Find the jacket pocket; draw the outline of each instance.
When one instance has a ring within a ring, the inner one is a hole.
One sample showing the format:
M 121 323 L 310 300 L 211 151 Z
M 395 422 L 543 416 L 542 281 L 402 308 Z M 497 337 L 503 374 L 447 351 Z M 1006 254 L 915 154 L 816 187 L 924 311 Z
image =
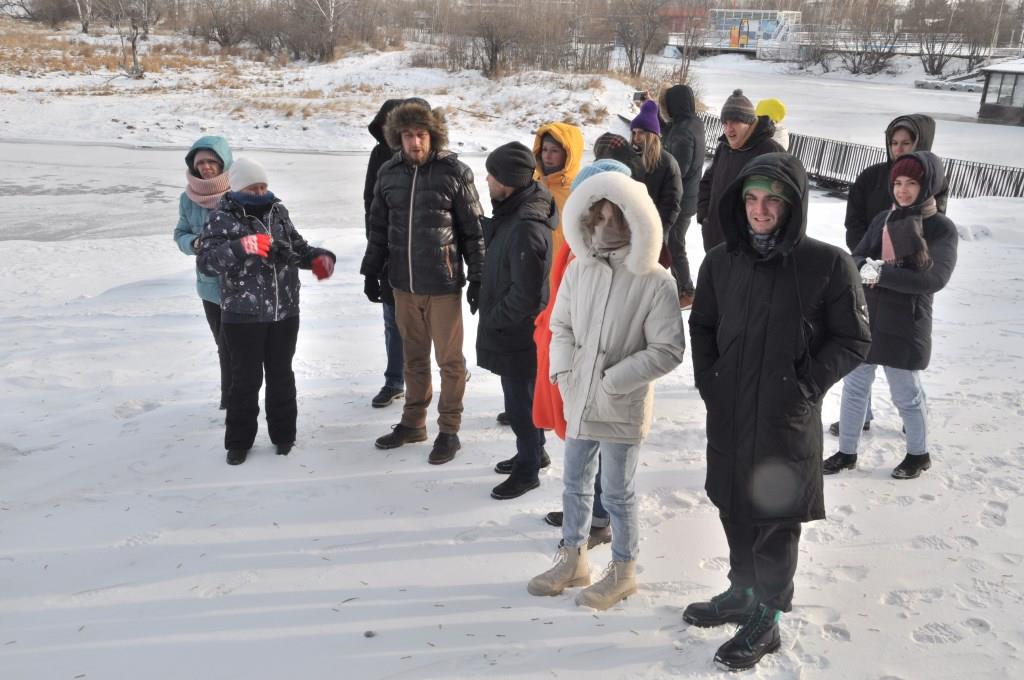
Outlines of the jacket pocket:
M 586 420 L 598 422 L 624 424 L 638 422 L 638 412 L 642 407 L 642 394 L 646 388 L 623 394 L 615 394 L 608 391 L 601 379 L 594 391 L 592 400 L 585 412 Z

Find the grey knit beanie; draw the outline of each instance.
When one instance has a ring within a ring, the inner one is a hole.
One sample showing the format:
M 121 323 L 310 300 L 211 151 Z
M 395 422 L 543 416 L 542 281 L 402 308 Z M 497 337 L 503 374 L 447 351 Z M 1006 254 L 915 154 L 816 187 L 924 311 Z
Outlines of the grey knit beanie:
M 720 118 L 723 123 L 730 121 L 752 124 L 756 122 L 757 118 L 754 105 L 743 93 L 742 89 L 736 89 L 726 101 L 722 109 Z

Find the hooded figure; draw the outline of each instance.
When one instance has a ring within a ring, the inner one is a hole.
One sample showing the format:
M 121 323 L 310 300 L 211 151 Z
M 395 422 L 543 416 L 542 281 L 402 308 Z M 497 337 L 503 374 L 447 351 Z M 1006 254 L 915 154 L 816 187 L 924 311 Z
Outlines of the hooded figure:
M 899 129 L 909 133 L 913 145 L 906 151 L 930 151 L 933 145 L 936 126 L 934 119 L 924 114 L 900 115 L 890 122 L 885 131 L 885 148 L 888 160 L 870 166 L 863 170 L 850 187 L 845 220 L 847 245 L 851 252 L 855 249 L 874 218 L 881 212 L 892 208 L 889 176 L 892 165 L 898 158 L 893 152 L 893 136 Z M 935 195 L 939 212 L 945 213 L 948 185 L 944 184 Z
M 752 667 L 764 654 L 778 649 L 778 612 L 790 611 L 801 523 L 825 518 L 821 464 L 822 445 L 821 404 L 828 389 L 867 356 L 870 340 L 861 287 L 852 260 L 837 248 L 806 236 L 808 195 L 807 176 L 799 160 L 785 152 L 763 154 L 748 163 L 723 193 L 717 210 L 725 242 L 707 253 L 699 272 L 696 297 L 689 320 L 695 382 L 707 409 L 707 475 L 705 489 L 718 510 L 730 547 L 730 589 L 710 602 L 693 603 L 685 610 L 683 619 L 698 627 L 743 622 L 735 637 L 719 649 L 715 660 L 735 670 Z M 759 201 L 774 201 L 779 216 L 773 231 L 750 223 Z
M 639 527 L 633 481 L 641 443 L 649 430 L 653 408 L 653 381 L 674 369 L 682 360 L 685 344 L 673 278 L 657 264 L 661 245 L 661 217 L 643 185 L 618 172 L 602 172 L 582 181 L 571 194 L 563 212 L 564 233 L 575 257 L 567 269 L 552 313 L 549 378 L 561 388 L 567 425 L 565 451 L 562 540 L 555 566 L 531 580 L 527 590 L 534 595 L 555 595 L 570 586 L 590 584 L 587 528 L 591 523 L 592 500 L 599 455 L 602 467 L 603 500 L 612 520 L 612 562 L 602 579 L 579 593 L 576 603 L 603 610 L 636 591 L 635 569 L 638 552 Z
M 774 123 L 766 116 L 756 117 L 747 139 L 737 148 L 731 148 L 726 133 L 720 137 L 711 164 L 704 173 L 699 183 L 697 212 L 696 216 L 701 225 L 705 253 L 724 240 L 723 226 L 719 222 L 719 208 L 721 197 L 726 189 L 752 159 L 767 153 L 783 151 L 782 147 L 773 139 L 775 128 Z M 728 121 L 725 117 L 730 109 L 728 105 L 723 108 L 723 122 Z M 752 105 L 750 114 L 753 115 Z
M 394 296 L 388 280 L 386 265 L 378 282 L 380 291 L 379 300 L 382 304 L 382 309 L 385 328 L 385 346 L 387 361 L 385 372 L 385 384 L 371 400 L 371 406 L 381 408 L 389 405 L 396 399 L 404 395 L 404 378 L 402 341 L 395 317 Z M 367 237 L 369 240 L 369 221 L 374 189 L 380 167 L 398 151 L 387 144 L 384 134 L 384 127 L 388 114 L 399 105 L 405 102 L 414 102 L 429 106 L 424 100 L 417 98 L 403 99 L 387 99 L 369 125 L 368 130 L 377 143 L 371 151 L 364 184 L 364 213 Z
M 536 134 L 533 146 L 533 153 L 537 160 L 537 168 L 534 178 L 549 191 L 554 198 L 558 212 L 557 227 L 553 233 L 552 253 L 558 253 L 564 240 L 561 224 L 561 213 L 570 190 L 574 178 L 579 171 L 583 155 L 584 142 L 582 133 L 578 127 L 565 123 L 551 123 L 541 127 Z M 542 148 L 545 136 L 561 147 L 565 155 L 565 161 L 561 168 L 546 174 L 542 162 Z
M 179 197 L 179 218 L 172 237 L 185 256 L 195 257 L 202 232 L 210 213 L 230 187 L 229 174 L 233 159 L 227 140 L 220 136 L 203 136 L 194 143 L 186 155 L 186 189 Z M 220 409 L 226 409 L 231 380 L 229 351 L 221 333 L 220 293 L 218 277 L 205 274 L 196 266 L 196 290 L 203 304 L 206 319 L 217 344 L 220 369 Z M 212 176 L 209 168 L 218 164 L 220 172 Z M 208 176 L 204 177 L 197 160 L 203 165 L 203 169 Z
M 666 111 L 671 120 L 663 134 L 662 143 L 665 150 L 675 158 L 681 171 L 683 192 L 679 215 L 669 232 L 668 247 L 672 262 L 671 268 L 676 279 L 680 298 L 680 305 L 684 308 L 692 304 L 694 289 L 685 244 L 686 233 L 697 210 L 698 189 L 706 153 L 706 137 L 704 123 L 696 114 L 694 94 L 688 85 L 677 85 L 668 89 L 664 95 Z
M 948 284 L 957 259 L 958 234 L 954 224 L 939 212 L 935 195 L 947 186 L 941 161 L 929 151 L 917 151 L 901 156 L 892 168 L 891 182 L 911 180 L 920 188 L 916 198 L 909 204 L 899 202 L 894 188 L 889 187 L 894 209 L 878 214 L 852 255 L 864 281 L 872 335 L 872 345 L 866 361 L 844 380 L 839 425 L 839 451 L 824 462 L 826 475 L 856 467 L 859 439 L 868 408 L 868 401 L 877 366 L 884 367 L 892 399 L 903 420 L 907 451 L 903 461 L 891 473 L 895 479 L 913 479 L 931 466 L 927 437 L 926 400 L 919 373 L 928 367 L 931 353 L 933 295 Z

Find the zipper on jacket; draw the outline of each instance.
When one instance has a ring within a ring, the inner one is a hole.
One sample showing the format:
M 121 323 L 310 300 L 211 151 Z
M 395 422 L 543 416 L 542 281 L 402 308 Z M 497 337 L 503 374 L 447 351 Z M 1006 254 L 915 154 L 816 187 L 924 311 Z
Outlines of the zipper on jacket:
M 418 171 L 418 166 L 414 166 L 414 170 L 411 187 L 409 206 L 409 215 L 407 231 L 407 255 L 408 269 L 409 287 L 410 293 L 415 294 L 413 282 L 412 249 L 412 239 L 413 221 L 414 201 Z
M 615 276 L 615 267 L 608 261 L 608 266 L 610 275 L 600 323 L 598 327 L 597 340 L 597 347 L 593 363 L 590 371 L 591 379 L 588 386 L 588 390 L 584 401 L 584 405 L 581 411 L 578 429 L 582 431 L 582 426 L 587 408 L 587 406 L 590 402 L 593 391 L 593 376 L 596 369 L 597 363 L 601 355 L 601 346 L 605 321 Z M 603 375 L 599 379 L 603 379 Z
M 279 313 L 279 296 L 278 281 L 276 263 L 271 260 L 271 265 L 273 274 L 274 296 L 275 303 L 273 320 L 277 322 Z M 270 236 L 273 241 L 273 235 L 268 225 L 259 220 L 259 218 L 252 216 L 257 222 L 266 232 L 268 236 Z M 271 213 L 274 209 L 272 205 Z M 268 218 L 268 224 L 270 221 Z

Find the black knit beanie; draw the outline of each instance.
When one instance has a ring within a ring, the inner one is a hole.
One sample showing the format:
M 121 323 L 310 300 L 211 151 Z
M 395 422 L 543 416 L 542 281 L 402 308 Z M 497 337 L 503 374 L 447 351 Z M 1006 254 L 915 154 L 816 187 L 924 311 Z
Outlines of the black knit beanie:
M 531 150 L 519 142 L 510 142 L 497 148 L 489 154 L 485 162 L 485 166 L 489 174 L 502 184 L 512 188 L 523 188 L 532 182 L 536 164 L 536 160 Z

